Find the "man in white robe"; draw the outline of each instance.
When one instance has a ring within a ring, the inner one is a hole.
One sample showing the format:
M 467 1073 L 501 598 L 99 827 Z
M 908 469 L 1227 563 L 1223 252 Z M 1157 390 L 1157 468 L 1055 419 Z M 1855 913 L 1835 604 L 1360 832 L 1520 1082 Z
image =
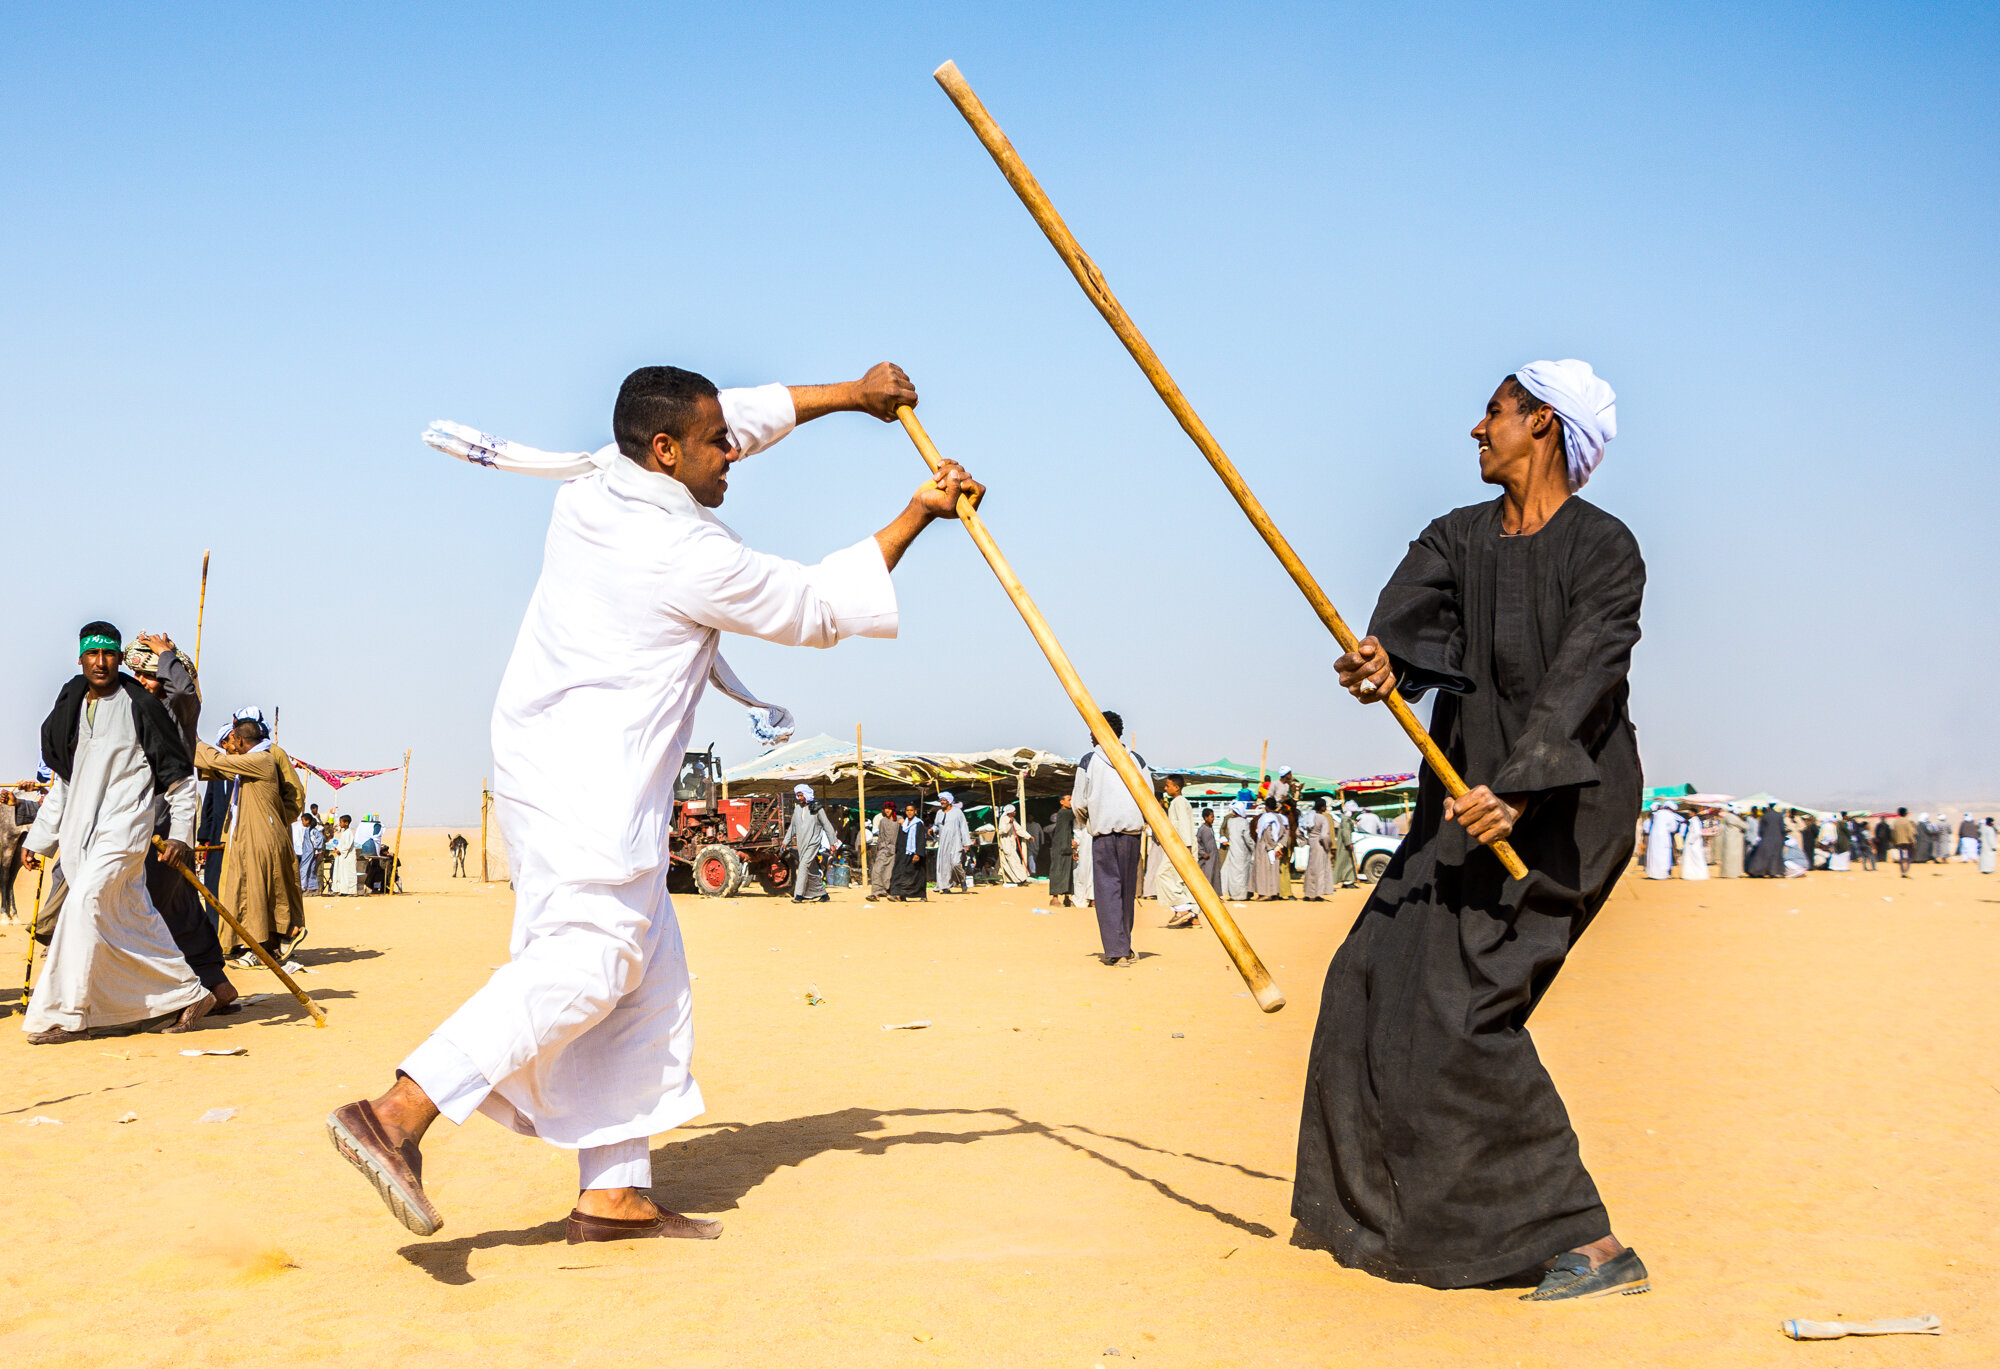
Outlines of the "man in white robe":
M 939 811 L 935 826 L 936 855 L 935 883 L 941 895 L 959 892 L 962 883 L 966 892 L 971 891 L 971 877 L 962 872 L 961 865 L 971 842 L 971 835 L 962 810 L 955 802 L 955 796 L 949 791 L 940 791 L 938 798 Z
M 403 1062 L 393 1087 L 378 1099 L 347 1104 L 327 1118 L 335 1147 L 372 1182 L 395 1216 L 419 1236 L 435 1233 L 443 1219 L 423 1189 L 418 1141 L 439 1114 L 461 1123 L 476 1110 L 578 1155 L 581 1192 L 567 1222 L 570 1243 L 656 1236 L 714 1238 L 720 1226 L 659 1210 L 643 1191 L 652 1182 L 647 1138 L 699 1115 L 704 1103 L 691 1074 L 691 981 L 668 887 L 673 788 L 706 682 L 754 704 L 717 652 L 722 631 L 822 649 L 850 636 L 894 637 L 899 615 L 889 572 L 931 520 L 952 517 L 961 492 L 977 502 L 984 490 L 953 463 L 922 485 L 888 527 L 809 566 L 749 550 L 717 516 L 734 462 L 779 440 L 798 422 L 845 409 L 887 420 L 917 395 L 900 369 L 884 364 L 846 385 L 719 391 L 703 377 L 676 368 L 646 367 L 626 379 L 612 415 L 617 447 L 570 462 L 443 424 L 432 444 L 482 464 L 571 475 L 556 495 L 539 579 L 497 696 L 492 729 L 495 801 L 517 899 L 510 961 Z
M 1170 862 L 1163 865 L 1156 887 L 1158 900 L 1169 912 L 1166 928 L 1183 929 L 1198 925 L 1196 900 Z M 1166 812 L 1169 823 L 1186 847 L 1192 852 L 1196 844 L 1196 822 L 1191 804 L 1182 792 L 1183 786 L 1178 777 L 1169 776 L 1164 779 L 1163 786 L 1167 797 Z
M 1656 803 L 1646 823 L 1645 842 L 1645 874 L 1648 879 L 1664 880 L 1671 877 L 1675 861 L 1674 838 L 1680 826 L 1680 819 L 1673 809 L 1664 803 Z
M 1244 789 L 1234 800 L 1224 821 L 1224 839 L 1228 849 L 1222 872 L 1222 898 L 1240 902 L 1249 897 L 1255 838 L 1252 832 L 1250 791 Z
M 810 785 L 795 785 L 793 817 L 781 847 L 791 847 L 798 852 L 798 864 L 794 873 L 793 902 L 829 901 L 822 872 L 817 863 L 821 854 L 838 850 L 841 844 L 829 817 L 816 799 Z
M 1707 850 L 1702 819 L 1698 812 L 1687 814 L 1680 865 L 1683 880 L 1705 880 L 1709 877 Z
M 42 750 L 55 778 L 23 843 L 31 865 L 60 846 L 68 890 L 22 1025 L 32 1045 L 83 1039 L 91 1029 L 170 1019 L 165 1031 L 184 1032 L 217 1004 L 184 959 L 146 891 L 146 860 L 162 804 L 168 819 L 163 860 L 185 866 L 191 848 L 198 799 L 192 768 L 174 718 L 135 679 L 122 673 L 123 647 L 117 628 L 95 621 L 80 634 L 80 673 L 64 687 L 42 729 Z

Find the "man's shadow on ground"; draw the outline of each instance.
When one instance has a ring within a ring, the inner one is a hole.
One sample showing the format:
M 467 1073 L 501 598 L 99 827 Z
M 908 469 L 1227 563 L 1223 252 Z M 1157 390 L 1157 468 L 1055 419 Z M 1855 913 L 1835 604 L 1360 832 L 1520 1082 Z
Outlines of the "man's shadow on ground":
M 995 1137 L 1036 1136 L 1082 1154 L 1126 1177 L 1147 1184 L 1161 1196 L 1251 1236 L 1270 1238 L 1276 1234 L 1268 1227 L 1184 1195 L 1164 1181 L 1110 1156 L 1079 1137 L 1108 1141 L 1153 1154 L 1186 1159 L 1274 1182 L 1289 1182 L 1288 1178 L 1191 1153 L 1166 1150 L 1073 1124 L 1048 1124 L 1026 1119 L 1012 1109 L 917 1108 L 884 1110 L 857 1107 L 830 1113 L 751 1124 L 716 1123 L 707 1134 L 657 1147 L 652 1156 L 658 1179 L 650 1192 L 663 1208 L 703 1214 L 730 1210 L 782 1167 L 795 1167 L 821 1154 L 843 1151 L 878 1157 L 904 1145 L 967 1145 Z M 469 1257 L 476 1250 L 551 1244 L 565 1239 L 565 1220 L 554 1220 L 531 1228 L 489 1232 L 445 1241 L 406 1245 L 397 1252 L 442 1284 L 470 1284 Z M 878 1135 L 889 1119 L 913 1117 L 995 1118 L 1000 1124 L 967 1130 L 929 1130 Z

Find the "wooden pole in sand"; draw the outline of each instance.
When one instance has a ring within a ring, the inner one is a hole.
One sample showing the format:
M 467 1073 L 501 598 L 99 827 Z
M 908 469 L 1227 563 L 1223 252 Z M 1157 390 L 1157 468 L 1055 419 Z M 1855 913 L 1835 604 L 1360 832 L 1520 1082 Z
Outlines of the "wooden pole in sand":
M 316 1027 L 324 1028 L 326 1024 L 324 1012 L 299 987 L 287 972 L 247 931 L 192 872 L 184 866 L 176 864 L 172 867 L 196 889 L 201 898 L 227 924 L 242 943 L 275 975 L 310 1014 Z M 155 835 L 153 841 L 154 847 L 164 853 L 166 843 Z
M 397 878 L 400 866 L 409 763 L 411 751 L 406 749 L 403 765 L 402 785 L 395 842 L 391 855 L 390 866 L 385 883 L 385 893 L 397 893 Z
M 1268 738 L 1263 740 L 1260 758 L 1260 772 L 1259 785 L 1260 791 L 1268 773 L 1268 751 L 1269 745 Z
M 200 594 L 198 604 L 197 633 L 195 645 L 194 662 L 197 675 L 199 670 L 205 612 L 206 585 L 208 577 L 210 551 L 205 548 L 202 559 Z
M 1106 283 L 1095 263 L 1085 254 L 1041 187 L 956 67 L 948 60 L 933 75 L 974 131 L 1066 265 L 1309 602 L 1319 618 L 1346 653 L 1356 650 L 1358 640 L 1193 408 Z M 1468 787 L 1398 691 L 1390 690 L 1384 702 L 1453 797 L 1463 796 Z M 1526 878 L 1527 868 L 1507 842 L 1494 842 L 1491 849 L 1515 879 Z
M 866 884 L 869 868 L 867 845 L 868 823 L 865 806 L 865 762 L 862 741 L 862 724 L 856 724 L 857 797 L 857 836 L 859 869 L 858 874 L 864 899 L 866 895 Z
M 1209 923 L 1262 1011 L 1273 1013 L 1284 1006 L 1285 998 L 1171 825 L 1159 801 L 1085 687 L 1051 628 L 1006 560 L 969 499 L 961 495 L 957 507 L 958 516 L 1047 657 L 1067 695 L 1082 716 L 1103 755 L 1121 778 L 1177 873 L 1196 898 Z M 939 471 L 943 459 L 909 406 L 898 406 L 896 413 L 932 473 Z
M 487 841 L 488 812 L 490 797 L 486 779 L 482 776 L 480 843 L 481 882 L 491 882 L 488 868 Z

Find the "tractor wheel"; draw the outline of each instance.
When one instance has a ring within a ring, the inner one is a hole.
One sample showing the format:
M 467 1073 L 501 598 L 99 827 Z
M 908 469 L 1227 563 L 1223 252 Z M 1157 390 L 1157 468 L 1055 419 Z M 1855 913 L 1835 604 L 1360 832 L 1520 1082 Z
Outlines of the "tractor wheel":
M 1371 884 L 1378 883 L 1390 863 L 1391 858 L 1388 852 L 1376 851 L 1365 858 L 1361 867 L 1361 876 L 1364 882 Z
M 789 896 L 793 883 L 794 872 L 790 862 L 780 859 L 762 859 L 755 864 L 755 878 L 767 895 L 777 896 L 782 895 Z
M 720 844 L 711 844 L 701 848 L 697 853 L 693 865 L 695 886 L 700 892 L 708 896 L 729 897 L 736 893 L 745 878 L 745 867 L 741 856 L 731 847 Z

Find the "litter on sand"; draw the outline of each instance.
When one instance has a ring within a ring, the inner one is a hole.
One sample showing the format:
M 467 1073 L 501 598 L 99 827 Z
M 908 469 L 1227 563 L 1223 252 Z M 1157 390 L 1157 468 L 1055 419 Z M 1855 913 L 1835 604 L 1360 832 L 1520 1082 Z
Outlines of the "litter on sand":
M 32 1118 L 23 1119 L 21 1124 L 29 1126 L 48 1125 L 62 1126 L 61 1120 L 42 1115 L 38 1115 Z
M 248 1054 L 247 1047 L 237 1047 L 233 1048 L 199 1049 L 183 1049 L 178 1053 L 184 1057 L 217 1056 L 244 1056 Z
M 1053 915 L 1053 911 L 1046 908 L 1035 908 L 1030 911 L 1034 915 Z
M 1786 1335 L 1795 1340 L 1833 1339 L 1848 1336 L 1907 1334 L 1939 1335 L 1942 1330 L 1940 1319 L 1935 1314 L 1914 1317 L 1859 1323 L 1788 1320 L 1780 1323 Z
M 233 1107 L 209 1109 L 197 1120 L 202 1123 L 218 1123 L 225 1122 L 235 1116 L 240 1109 Z
M 127 1124 L 139 1120 L 139 1115 L 134 1111 L 129 1111 L 114 1120 L 119 1124 Z
M 810 1006 L 819 1006 L 825 1002 L 824 998 L 817 993 L 816 985 L 809 985 L 805 995 L 805 1001 Z
M 925 1019 L 898 1024 L 885 1024 L 881 1029 L 885 1031 L 904 1030 L 916 1030 L 928 1028 L 931 1024 L 929 1020 Z

